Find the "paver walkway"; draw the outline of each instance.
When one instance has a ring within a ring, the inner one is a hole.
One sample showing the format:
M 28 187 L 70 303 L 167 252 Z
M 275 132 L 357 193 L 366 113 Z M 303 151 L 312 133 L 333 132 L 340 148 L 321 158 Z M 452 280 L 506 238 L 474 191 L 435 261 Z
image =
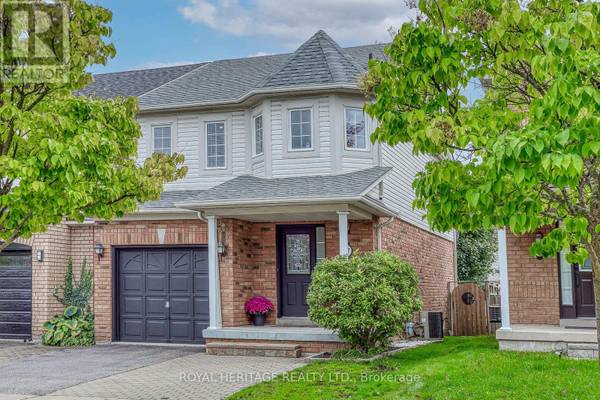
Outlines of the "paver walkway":
M 242 357 L 210 356 L 193 348 L 110 345 L 81 349 L 67 349 L 49 350 L 44 347 L 26 357 L 7 362 L 0 362 L 0 400 L 22 400 L 26 399 L 45 400 L 154 400 L 221 399 L 243 388 L 302 365 L 298 359 L 259 357 Z M 0 360 L 3 350 L 0 346 Z

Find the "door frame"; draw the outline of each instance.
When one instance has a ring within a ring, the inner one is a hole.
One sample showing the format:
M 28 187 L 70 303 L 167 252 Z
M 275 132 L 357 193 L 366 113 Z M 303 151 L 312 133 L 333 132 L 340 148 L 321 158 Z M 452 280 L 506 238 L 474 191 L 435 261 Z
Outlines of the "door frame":
M 111 298 L 112 302 L 112 332 L 111 339 L 114 343 L 120 341 L 120 334 L 119 330 L 120 326 L 119 319 L 120 315 L 119 300 L 120 289 L 118 272 L 118 253 L 120 250 L 137 249 L 141 250 L 156 249 L 175 249 L 179 248 L 184 249 L 207 249 L 208 245 L 197 244 L 193 245 L 181 244 L 174 244 L 162 245 L 111 245 L 111 252 L 112 294 Z
M 312 236 L 315 243 L 311 243 L 311 251 L 315 252 L 314 256 L 316 257 L 316 227 L 325 227 L 325 224 L 297 223 L 299 224 L 280 224 L 276 225 L 276 248 L 277 294 L 277 318 L 283 317 L 282 310 L 283 312 L 283 292 L 282 288 L 283 274 L 282 270 L 283 262 L 283 247 L 284 243 L 283 238 L 283 233 L 286 229 L 301 228 L 310 228 L 314 231 Z M 312 273 L 314 270 L 314 266 L 310 274 L 312 282 Z

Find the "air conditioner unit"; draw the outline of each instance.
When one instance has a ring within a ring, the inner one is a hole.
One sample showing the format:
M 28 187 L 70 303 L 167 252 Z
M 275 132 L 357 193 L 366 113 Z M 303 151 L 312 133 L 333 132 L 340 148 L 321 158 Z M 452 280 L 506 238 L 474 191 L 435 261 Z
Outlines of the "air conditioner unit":
M 443 339 L 443 312 L 421 311 L 421 325 L 423 326 L 424 336 L 425 339 Z

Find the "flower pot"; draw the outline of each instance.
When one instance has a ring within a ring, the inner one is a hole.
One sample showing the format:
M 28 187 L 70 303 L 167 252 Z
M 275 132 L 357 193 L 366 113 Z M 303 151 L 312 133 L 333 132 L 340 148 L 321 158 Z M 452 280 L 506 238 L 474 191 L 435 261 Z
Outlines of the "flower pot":
M 253 317 L 253 325 L 258 326 L 263 326 L 265 322 L 265 314 L 254 314 Z

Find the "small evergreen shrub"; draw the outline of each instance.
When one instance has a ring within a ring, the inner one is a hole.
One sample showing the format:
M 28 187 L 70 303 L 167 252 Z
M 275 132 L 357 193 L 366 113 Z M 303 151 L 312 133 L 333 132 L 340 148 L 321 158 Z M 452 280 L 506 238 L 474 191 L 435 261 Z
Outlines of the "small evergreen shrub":
M 356 254 L 349 258 L 340 256 L 322 261 L 315 269 L 307 298 L 309 309 L 309 318 L 320 326 L 337 331 L 340 337 L 350 344 L 353 349 L 369 354 L 387 348 L 392 337 L 398 335 L 403 329 L 405 322 L 411 320 L 415 312 L 421 309 L 418 285 L 418 276 L 412 265 L 385 251 Z
M 69 256 L 63 285 L 55 288 L 53 292 L 54 297 L 63 305 L 66 307 L 73 306 L 80 308 L 86 313 L 89 307 L 89 301 L 93 292 L 93 273 L 91 267 L 89 270 L 86 266 L 86 261 L 84 258 L 81 268 L 79 281 L 75 283 L 73 275 L 73 265 L 72 258 Z
M 83 309 L 75 306 L 68 306 L 62 314 L 56 316 L 51 320 L 44 323 L 43 327 L 45 331 L 41 338 L 44 345 L 55 346 L 87 346 L 95 344 L 94 327 L 94 317 L 92 313 L 85 313 Z

